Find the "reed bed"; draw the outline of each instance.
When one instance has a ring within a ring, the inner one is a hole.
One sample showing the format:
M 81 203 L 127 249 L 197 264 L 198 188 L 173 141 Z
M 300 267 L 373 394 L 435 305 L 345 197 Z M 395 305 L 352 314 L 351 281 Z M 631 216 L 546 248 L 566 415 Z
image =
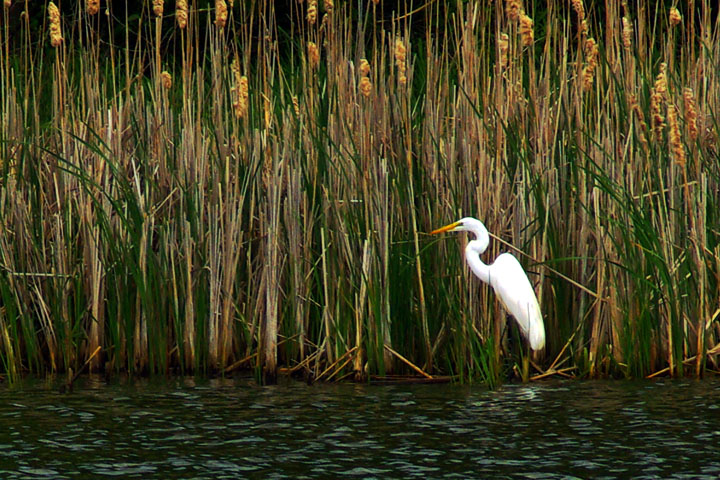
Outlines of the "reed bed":
M 460 253 L 464 238 L 433 238 L 424 233 L 468 214 L 480 218 L 497 237 L 513 245 L 536 286 L 547 328 L 547 349 L 535 361 L 540 371 L 582 377 L 606 376 L 695 375 L 716 372 L 720 341 L 720 75 L 720 19 L 710 0 L 676 4 L 564 1 L 429 2 L 421 5 L 304 0 L 276 10 L 274 2 L 178 2 L 148 1 L 140 12 L 114 2 L 48 2 L 40 20 L 22 12 L 26 2 L 4 1 L 0 34 L 0 359 L 7 376 L 89 369 L 139 373 L 252 371 L 269 382 L 281 371 L 327 380 L 418 371 L 496 384 L 510 369 L 508 338 L 515 336 L 491 291 L 471 276 Z M 495 239 L 485 256 L 488 260 L 510 247 Z

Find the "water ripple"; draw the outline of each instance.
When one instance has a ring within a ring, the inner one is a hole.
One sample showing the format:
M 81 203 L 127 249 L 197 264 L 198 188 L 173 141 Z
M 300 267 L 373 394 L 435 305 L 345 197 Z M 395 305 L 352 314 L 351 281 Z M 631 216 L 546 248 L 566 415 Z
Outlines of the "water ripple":
M 17 390 L 0 390 L 0 478 L 283 478 L 568 478 L 719 478 L 720 462 L 714 447 L 720 439 L 720 417 L 717 413 L 720 381 L 603 382 L 550 382 L 528 385 L 506 385 L 497 391 L 453 385 L 412 386 L 324 385 L 309 386 L 294 382 L 262 389 L 247 381 L 187 379 L 103 382 L 91 377 L 72 394 L 60 395 L 42 382 L 27 381 Z

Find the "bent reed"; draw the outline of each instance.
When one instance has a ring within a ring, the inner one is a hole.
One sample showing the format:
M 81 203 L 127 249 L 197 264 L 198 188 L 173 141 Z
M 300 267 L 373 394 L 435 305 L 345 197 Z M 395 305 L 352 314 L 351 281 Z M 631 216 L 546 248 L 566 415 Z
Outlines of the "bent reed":
M 485 257 L 491 259 L 514 244 L 535 285 L 548 332 L 544 358 L 535 359 L 541 373 L 581 377 L 699 376 L 716 371 L 720 343 L 720 21 L 709 0 L 663 6 L 650 1 L 548 2 L 546 8 L 526 0 L 428 2 L 398 13 L 382 2 L 288 2 L 289 11 L 276 11 L 273 2 L 146 2 L 141 13 L 112 2 L 47 2 L 42 21 L 22 12 L 25 2 L 5 1 L 0 14 L 0 361 L 10 380 L 26 372 L 49 373 L 81 369 L 144 373 L 253 370 L 269 382 L 282 371 L 327 380 L 415 372 L 497 384 L 509 369 L 507 339 L 517 335 L 492 293 L 477 282 L 462 262 L 463 239 L 435 239 L 424 233 L 467 214 L 479 217 L 496 236 Z

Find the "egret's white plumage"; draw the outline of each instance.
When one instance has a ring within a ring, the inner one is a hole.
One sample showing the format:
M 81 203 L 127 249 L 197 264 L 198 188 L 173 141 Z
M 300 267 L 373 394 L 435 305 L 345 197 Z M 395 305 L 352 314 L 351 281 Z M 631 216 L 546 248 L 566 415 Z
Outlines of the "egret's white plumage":
M 489 242 L 489 233 L 481 221 L 471 217 L 466 217 L 458 221 L 433 231 L 432 235 L 448 231 L 467 231 L 475 235 L 475 239 L 468 242 L 465 251 L 466 260 L 473 273 L 484 282 L 490 284 L 503 305 L 512 315 L 516 320 L 523 335 L 528 341 L 532 350 L 541 350 L 545 344 L 545 333 L 544 324 L 538 301 L 533 288 L 525 272 L 517 259 L 511 253 L 503 253 L 490 265 L 485 264 L 479 257 L 487 249 Z

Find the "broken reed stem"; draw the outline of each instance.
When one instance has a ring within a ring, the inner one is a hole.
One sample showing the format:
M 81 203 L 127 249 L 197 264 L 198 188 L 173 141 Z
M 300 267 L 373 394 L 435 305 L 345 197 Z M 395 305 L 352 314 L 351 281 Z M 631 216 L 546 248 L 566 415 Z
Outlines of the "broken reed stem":
M 407 365 L 413 370 L 419 374 L 427 378 L 433 378 L 432 376 L 421 369 L 404 357 L 390 347 L 386 344 L 384 347 L 387 351 Z

